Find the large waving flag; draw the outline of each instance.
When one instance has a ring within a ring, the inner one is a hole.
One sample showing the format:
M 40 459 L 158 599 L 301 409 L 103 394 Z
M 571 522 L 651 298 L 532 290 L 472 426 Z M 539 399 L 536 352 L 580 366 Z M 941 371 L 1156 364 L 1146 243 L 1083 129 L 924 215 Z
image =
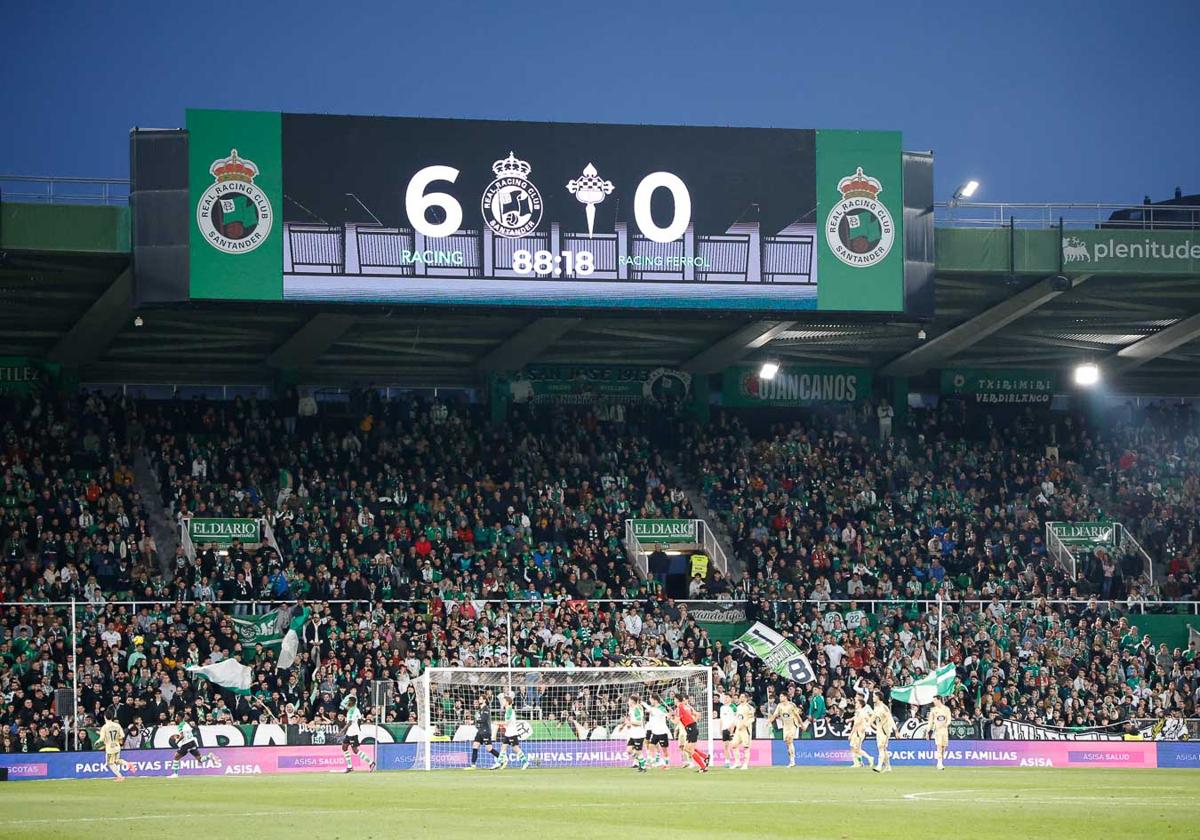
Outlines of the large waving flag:
M 244 618 L 230 616 L 229 618 L 238 636 L 238 640 L 244 645 L 254 645 L 275 646 L 281 644 L 288 630 L 292 617 L 292 610 L 286 607 L 261 615 Z
M 282 640 L 276 669 L 282 670 L 291 668 L 295 661 L 298 652 L 299 642 L 299 635 L 311 612 L 310 607 L 305 607 L 301 610 L 295 611 L 290 621 L 288 629 Z
M 216 685 L 230 690 L 237 694 L 249 695 L 252 681 L 252 669 L 235 659 L 229 658 L 213 664 L 204 666 L 188 666 L 185 671 L 203 677 Z
M 746 633 L 731 643 L 734 647 L 762 660 L 766 666 L 777 674 L 800 684 L 804 684 L 814 681 L 815 675 L 809 661 L 794 644 L 772 628 L 760 622 L 756 622 Z
M 956 680 L 956 670 L 954 664 L 947 664 L 909 685 L 896 687 L 891 690 L 891 697 L 896 700 L 914 705 L 924 705 L 932 702 L 934 696 L 949 696 L 953 691 Z

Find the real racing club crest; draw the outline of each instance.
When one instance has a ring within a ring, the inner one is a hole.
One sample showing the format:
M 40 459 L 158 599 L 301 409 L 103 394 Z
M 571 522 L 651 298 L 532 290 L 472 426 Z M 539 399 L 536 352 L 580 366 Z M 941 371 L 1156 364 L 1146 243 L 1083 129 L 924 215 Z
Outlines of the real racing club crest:
M 830 211 L 825 224 L 825 233 L 828 246 L 840 261 L 853 267 L 869 267 L 882 261 L 891 250 L 895 235 L 895 226 L 889 211 L 877 198 L 883 189 L 880 181 L 866 174 L 860 165 L 855 173 L 844 178 L 837 185 L 843 199 Z
M 484 220 L 493 231 L 501 236 L 513 238 L 524 236 L 538 227 L 542 216 L 542 198 L 536 186 L 526 179 L 531 170 L 530 164 L 515 157 L 511 151 L 507 158 L 495 161 L 492 168 L 496 178 L 485 190 L 480 204 Z
M 253 182 L 259 171 L 254 162 L 240 156 L 235 148 L 228 157 L 214 161 L 209 170 L 216 181 L 202 195 L 196 209 L 197 223 L 206 240 L 216 249 L 229 253 L 246 253 L 259 247 L 267 238 L 272 228 L 273 212 L 268 195 Z

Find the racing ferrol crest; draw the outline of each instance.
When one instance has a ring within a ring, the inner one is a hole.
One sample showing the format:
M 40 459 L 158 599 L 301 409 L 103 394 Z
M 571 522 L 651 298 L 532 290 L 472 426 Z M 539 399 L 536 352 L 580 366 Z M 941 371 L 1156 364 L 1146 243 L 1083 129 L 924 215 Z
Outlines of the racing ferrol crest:
M 209 170 L 216 181 L 202 195 L 196 209 L 197 224 L 208 242 L 218 250 L 229 253 L 247 253 L 259 247 L 269 235 L 273 221 L 273 212 L 268 196 L 253 182 L 259 171 L 254 162 L 240 156 L 235 148 L 228 157 L 214 161 Z
M 855 173 L 842 179 L 837 186 L 844 199 L 833 207 L 826 220 L 825 227 L 826 240 L 833 254 L 842 262 L 853 267 L 869 267 L 882 261 L 891 250 L 895 235 L 895 227 L 888 209 L 877 199 L 882 190 L 880 181 L 864 173 L 861 166 Z
M 485 190 L 480 204 L 484 220 L 495 233 L 505 237 L 521 237 L 536 229 L 542 218 L 542 198 L 535 185 L 526 179 L 532 168 L 526 161 L 518 160 L 511 151 L 507 158 L 495 161 L 492 168 L 496 178 Z

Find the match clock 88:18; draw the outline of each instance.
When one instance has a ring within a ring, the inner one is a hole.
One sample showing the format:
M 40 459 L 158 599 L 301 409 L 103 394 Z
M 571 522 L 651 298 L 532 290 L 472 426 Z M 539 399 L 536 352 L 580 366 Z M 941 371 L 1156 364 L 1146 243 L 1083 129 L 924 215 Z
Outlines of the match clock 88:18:
M 563 251 L 557 254 L 543 250 L 533 252 L 521 249 L 513 252 L 513 260 L 512 269 L 515 273 L 523 275 L 533 274 L 539 276 L 559 277 L 564 274 L 583 277 L 591 275 L 595 270 L 594 255 L 588 251 Z

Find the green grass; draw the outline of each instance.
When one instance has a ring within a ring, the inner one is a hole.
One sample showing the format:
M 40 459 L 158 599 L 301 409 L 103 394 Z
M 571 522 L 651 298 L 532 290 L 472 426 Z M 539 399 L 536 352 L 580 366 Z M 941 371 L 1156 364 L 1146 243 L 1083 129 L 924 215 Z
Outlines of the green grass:
M 194 840 L 286 838 L 386 838 L 415 837 L 541 840 L 599 838 L 607 840 L 714 837 L 913 838 L 998 838 L 1195 837 L 1200 830 L 1199 774 L 1188 770 L 947 769 L 899 768 L 886 776 L 848 768 L 758 768 L 745 772 L 714 771 L 705 776 L 677 769 L 642 775 L 622 769 L 399 772 L 245 777 L 132 778 L 120 785 L 109 780 L 17 782 L 0 785 L 0 838 L 96 838 L 150 836 Z

